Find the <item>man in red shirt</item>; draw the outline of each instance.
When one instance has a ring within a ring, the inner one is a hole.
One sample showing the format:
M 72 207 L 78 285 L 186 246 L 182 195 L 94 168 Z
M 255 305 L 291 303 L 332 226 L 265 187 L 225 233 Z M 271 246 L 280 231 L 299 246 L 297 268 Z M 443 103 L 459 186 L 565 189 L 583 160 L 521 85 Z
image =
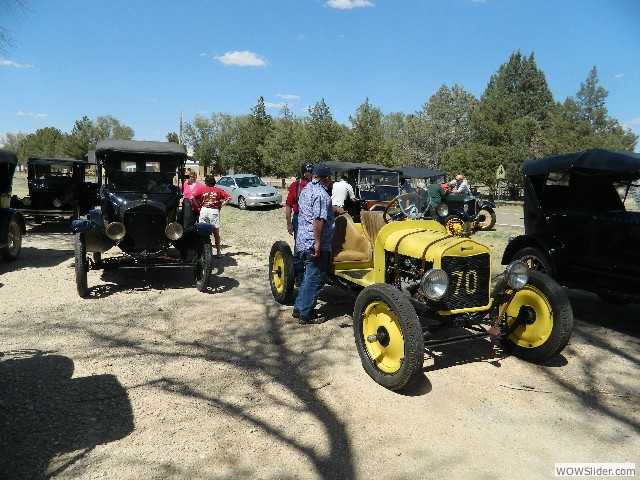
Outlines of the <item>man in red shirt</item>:
M 298 201 L 300 193 L 307 183 L 311 181 L 314 163 L 304 163 L 301 168 L 301 178 L 297 180 L 290 185 L 287 198 L 285 202 L 285 215 L 287 223 L 287 229 L 289 233 L 294 236 L 294 262 L 295 282 L 297 286 L 300 283 L 304 268 L 303 262 L 299 259 L 295 245 L 295 239 L 297 235 L 298 223 Z
M 230 200 L 230 196 L 224 191 L 215 187 L 215 179 L 211 174 L 205 177 L 205 187 L 192 198 L 192 202 L 200 207 L 200 213 L 199 222 L 212 224 L 214 237 L 217 251 L 217 258 L 221 258 L 221 251 L 219 230 L 220 226 L 220 208 Z

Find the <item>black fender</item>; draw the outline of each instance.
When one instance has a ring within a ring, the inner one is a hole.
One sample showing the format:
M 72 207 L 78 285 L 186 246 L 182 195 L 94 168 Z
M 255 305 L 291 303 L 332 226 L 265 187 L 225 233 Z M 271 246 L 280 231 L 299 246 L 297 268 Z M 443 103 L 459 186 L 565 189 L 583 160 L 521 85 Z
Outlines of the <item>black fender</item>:
M 87 219 L 79 219 L 71 221 L 71 229 L 74 234 L 84 232 L 86 248 L 88 252 L 105 252 L 117 244 L 107 236 L 102 213 L 100 210 L 90 210 Z
M 7 209 L 0 209 L 0 243 L 6 244 L 7 240 L 7 234 L 9 229 L 9 225 L 14 221 L 18 224 L 22 235 L 26 235 L 26 224 L 25 220 L 24 215 L 21 211 L 13 208 Z
M 212 224 L 204 223 L 196 223 L 194 227 L 198 234 L 204 237 L 208 237 L 212 235 L 214 231 L 214 228 Z
M 519 251 L 525 248 L 530 247 L 537 248 L 548 255 L 553 265 L 554 276 L 557 280 L 562 278 L 562 272 L 566 271 L 566 266 L 569 262 L 567 253 L 563 244 L 556 238 L 552 236 L 530 235 L 520 235 L 510 240 L 506 247 L 500 264 L 507 265 L 512 261 L 514 255 Z
M 472 215 L 471 217 L 468 213 L 461 209 L 449 209 L 449 213 L 448 216 L 455 215 L 459 216 L 460 217 L 465 221 L 469 221 L 469 223 L 472 219 Z
M 495 211 L 495 205 L 492 201 L 484 200 L 480 202 L 479 201 L 477 209 L 479 210 L 484 209 Z

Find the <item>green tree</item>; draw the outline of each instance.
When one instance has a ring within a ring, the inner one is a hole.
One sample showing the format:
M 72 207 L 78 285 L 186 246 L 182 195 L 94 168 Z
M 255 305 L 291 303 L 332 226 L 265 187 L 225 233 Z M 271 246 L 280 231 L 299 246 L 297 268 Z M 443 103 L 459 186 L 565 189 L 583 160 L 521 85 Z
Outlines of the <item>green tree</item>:
M 168 132 L 166 136 L 166 140 L 169 142 L 180 144 L 180 140 L 178 134 L 174 132 Z
M 183 142 L 186 147 L 193 152 L 193 159 L 208 171 L 210 170 L 216 173 L 221 173 L 226 171 L 232 162 L 229 158 L 229 152 L 232 142 L 230 138 L 236 122 L 235 118 L 228 114 L 215 114 L 208 118 L 201 115 L 196 115 L 191 123 L 188 122 L 183 125 Z
M 35 133 L 29 134 L 20 142 L 19 148 L 17 153 L 21 164 L 26 164 L 28 157 L 44 157 L 57 158 L 64 157 L 64 149 L 66 142 L 66 135 L 57 128 L 49 127 L 45 127 L 36 131 Z
M 302 129 L 302 122 L 292 114 L 287 104 L 281 110 L 278 118 L 274 119 L 271 134 L 265 139 L 264 150 L 264 155 L 265 165 L 269 173 L 276 176 L 283 177 L 297 175 L 304 160 L 301 143 Z
M 18 133 L 6 133 L 4 137 L 0 138 L 0 144 L 2 148 L 18 154 L 19 150 L 20 144 L 24 139 L 28 135 L 19 131 Z
M 97 117 L 95 125 L 98 133 L 99 140 L 109 139 L 126 140 L 130 140 L 134 137 L 134 132 L 132 128 L 121 124 L 119 120 L 109 115 Z
M 304 119 L 303 150 L 305 160 L 314 163 L 321 163 L 327 161 L 333 161 L 342 160 L 337 156 L 338 148 L 338 144 L 344 132 L 335 121 L 324 99 L 323 99 L 308 109 L 309 115 Z
M 354 117 L 350 115 L 349 119 L 352 126 L 349 138 L 351 161 L 381 164 L 390 164 L 391 160 L 391 153 L 387 146 L 384 136 L 384 129 L 382 123 L 383 116 L 380 110 L 371 105 L 367 97 L 364 103 L 359 106 Z
M 390 156 L 390 165 L 395 166 L 403 166 L 399 153 L 399 145 L 405 133 L 405 115 L 400 112 L 393 112 L 383 116 L 382 121 L 383 135 L 387 150 Z
M 82 159 L 86 155 L 88 151 L 94 149 L 99 141 L 109 139 L 129 140 L 133 138 L 134 132 L 132 128 L 127 126 L 123 126 L 118 120 L 111 116 L 98 116 L 95 122 L 85 116 L 81 119 L 76 121 L 72 129 L 71 133 L 67 135 L 63 149 L 65 156 L 69 158 Z

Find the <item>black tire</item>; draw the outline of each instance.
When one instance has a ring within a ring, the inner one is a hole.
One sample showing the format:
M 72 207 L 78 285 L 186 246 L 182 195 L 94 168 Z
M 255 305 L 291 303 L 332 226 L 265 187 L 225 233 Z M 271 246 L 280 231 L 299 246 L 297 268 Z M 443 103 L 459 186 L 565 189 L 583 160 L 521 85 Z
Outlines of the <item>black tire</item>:
M 191 200 L 184 197 L 182 205 L 182 219 L 183 223 L 182 224 L 185 229 L 195 224 L 197 219 L 195 218 L 195 214 L 192 208 Z
M 7 245 L 0 249 L 0 254 L 5 261 L 8 262 L 13 261 L 17 259 L 21 250 L 22 240 L 22 232 L 20 224 L 14 218 L 10 222 L 6 233 L 7 235 Z
M 464 220 L 460 215 L 453 214 L 446 217 L 444 224 L 447 234 L 451 235 L 460 236 L 465 236 L 469 234 L 471 229 L 469 221 Z
M 293 299 L 294 289 L 294 278 L 295 276 L 293 255 L 289 246 L 285 241 L 277 241 L 272 246 L 269 258 L 269 280 L 273 297 L 278 303 L 286 305 L 290 304 Z
M 496 215 L 494 209 L 487 207 L 480 210 L 476 216 L 476 220 L 474 223 L 476 229 L 482 231 L 487 231 L 493 229 L 496 223 Z
M 212 272 L 213 259 L 211 239 L 207 239 L 199 242 L 196 252 L 195 263 L 195 277 L 197 290 L 201 292 L 205 291 L 209 284 L 210 277 Z
M 572 332 L 574 319 L 570 302 L 563 288 L 553 278 L 536 271 L 531 271 L 528 284 L 521 290 L 516 293 L 506 312 L 509 323 L 513 322 L 522 307 L 527 307 L 534 312 L 534 321 L 530 324 L 521 325 L 508 337 L 500 340 L 504 350 L 520 358 L 533 363 L 538 363 L 548 359 L 559 353 L 565 347 L 569 340 Z M 503 305 L 499 305 L 499 311 L 503 310 Z M 500 288 L 505 284 L 502 283 L 495 288 Z
M 240 210 L 246 210 L 247 208 L 247 204 L 245 199 L 243 196 L 239 196 L 238 199 L 238 206 Z
M 534 247 L 527 247 L 516 252 L 512 259 L 513 260 L 521 260 L 527 264 L 530 270 L 541 272 L 551 277 L 555 277 L 555 273 L 551 259 L 546 253 L 539 249 Z
M 75 233 L 75 268 L 76 284 L 78 293 L 81 297 L 85 297 L 89 294 L 87 275 L 88 277 L 88 266 L 89 268 L 85 241 L 83 233 Z
M 599 292 L 598 295 L 604 302 L 609 304 L 622 306 L 631 304 L 632 301 L 623 296 L 612 293 L 603 292 Z
M 80 205 L 78 204 L 73 208 L 72 219 L 73 220 L 77 220 L 81 219 L 81 212 Z
M 421 326 L 415 310 L 407 297 L 393 286 L 386 284 L 375 284 L 365 288 L 358 296 L 354 307 L 353 321 L 355 342 L 363 366 L 368 375 L 379 384 L 391 390 L 399 390 L 411 384 L 421 370 L 424 359 L 424 340 Z M 378 336 L 370 341 L 367 337 Z

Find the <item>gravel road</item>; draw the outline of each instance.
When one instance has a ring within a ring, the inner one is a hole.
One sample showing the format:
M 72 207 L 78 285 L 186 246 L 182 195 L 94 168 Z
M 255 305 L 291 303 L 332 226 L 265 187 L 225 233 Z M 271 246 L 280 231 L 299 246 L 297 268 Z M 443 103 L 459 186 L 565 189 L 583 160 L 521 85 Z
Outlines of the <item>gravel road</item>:
M 66 222 L 31 225 L 18 261 L 0 264 L 0 479 L 321 479 L 441 479 L 551 479 L 555 462 L 635 462 L 640 468 L 640 306 L 607 305 L 591 294 L 569 290 L 576 320 L 574 335 L 564 353 L 540 367 L 504 355 L 497 345 L 486 340 L 439 347 L 425 355 L 424 373 L 416 384 L 402 393 L 389 392 L 372 381 L 362 369 L 353 341 L 351 314 L 354 298 L 328 287 L 320 297 L 329 321 L 321 325 L 301 326 L 290 316 L 290 309 L 273 302 L 267 280 L 268 253 L 274 240 L 287 238 L 283 209 L 248 211 L 227 207 L 222 212 L 224 257 L 218 261 L 207 293 L 197 292 L 191 271 L 90 271 L 90 297 L 82 300 L 76 293 L 73 264 L 73 239 Z M 509 231 L 478 233 L 477 238 L 495 246 L 498 259 Z

